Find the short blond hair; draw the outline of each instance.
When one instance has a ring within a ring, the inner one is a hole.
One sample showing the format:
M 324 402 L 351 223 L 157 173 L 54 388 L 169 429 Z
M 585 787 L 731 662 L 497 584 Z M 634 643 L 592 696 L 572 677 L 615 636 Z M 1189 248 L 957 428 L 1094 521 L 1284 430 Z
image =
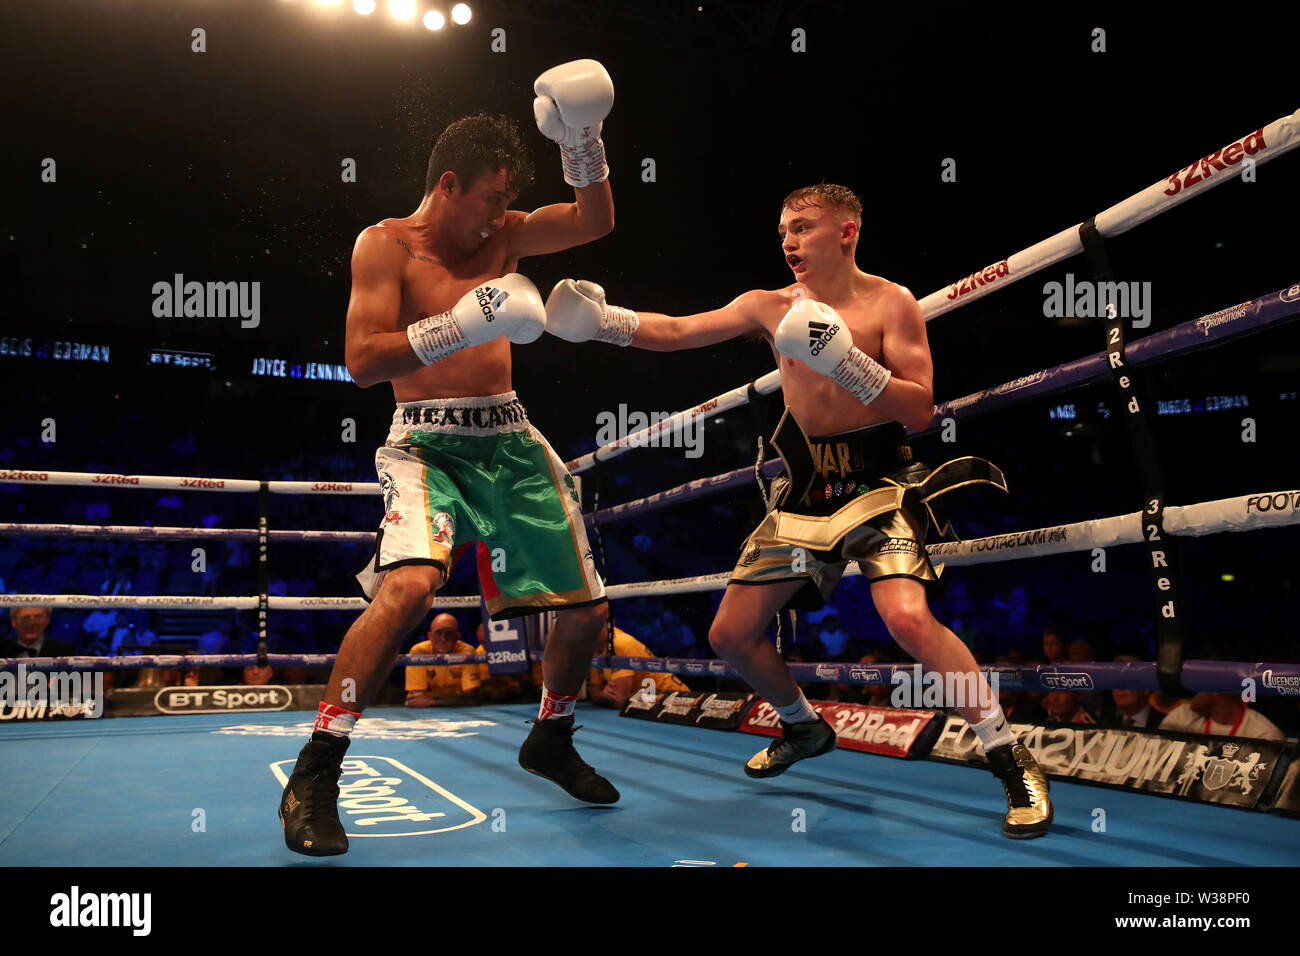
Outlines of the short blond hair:
M 787 196 L 781 208 L 796 211 L 810 206 L 833 209 L 844 213 L 860 227 L 862 223 L 862 202 L 858 195 L 846 187 L 834 184 L 822 183 L 797 189 Z

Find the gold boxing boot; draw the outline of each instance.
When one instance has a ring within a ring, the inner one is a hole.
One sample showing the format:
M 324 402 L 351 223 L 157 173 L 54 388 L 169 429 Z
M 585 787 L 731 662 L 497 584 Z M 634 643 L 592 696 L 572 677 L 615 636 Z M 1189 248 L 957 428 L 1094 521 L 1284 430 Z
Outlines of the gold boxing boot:
M 997 746 L 987 752 L 990 769 L 1001 781 L 1006 791 L 1008 808 L 1003 827 L 1005 835 L 1015 839 L 1034 838 L 1046 833 L 1053 819 L 1054 812 L 1049 793 L 1048 780 L 1028 749 L 1019 743 Z

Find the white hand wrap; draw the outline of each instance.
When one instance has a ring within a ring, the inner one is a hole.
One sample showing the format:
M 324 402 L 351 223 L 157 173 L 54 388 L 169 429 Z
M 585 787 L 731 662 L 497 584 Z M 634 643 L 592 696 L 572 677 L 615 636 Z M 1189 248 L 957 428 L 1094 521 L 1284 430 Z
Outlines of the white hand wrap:
M 831 373 L 829 377 L 860 400 L 864 404 L 869 404 L 884 390 L 893 373 L 854 346 Z
M 630 346 L 639 327 L 639 315 L 633 310 L 616 306 L 606 306 L 600 329 L 594 336 L 593 340 L 622 347 Z
M 469 344 L 452 311 L 449 310 L 440 314 L 423 318 L 407 327 L 407 337 L 413 351 L 424 365 L 430 365 L 461 349 L 467 348 Z
M 567 184 L 576 188 L 580 188 L 608 180 L 609 169 L 606 159 L 603 139 L 598 137 L 575 147 L 560 146 L 564 179 Z

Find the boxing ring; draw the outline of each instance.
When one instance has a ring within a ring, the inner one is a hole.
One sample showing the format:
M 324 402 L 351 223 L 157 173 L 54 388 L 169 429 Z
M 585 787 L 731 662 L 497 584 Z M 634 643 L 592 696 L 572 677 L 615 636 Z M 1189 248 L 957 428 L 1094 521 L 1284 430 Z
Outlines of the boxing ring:
M 516 767 L 515 756 L 534 704 L 436 709 L 371 708 L 353 733 L 340 804 L 352 842 L 350 853 L 311 865 L 685 865 L 1049 865 L 1203 866 L 1300 864 L 1296 819 L 1053 779 L 1054 824 L 1048 838 L 1027 844 L 1004 839 L 998 825 L 1006 806 L 999 787 L 952 763 L 836 750 L 777 781 L 751 782 L 739 770 L 758 742 L 752 735 L 631 720 L 581 703 L 579 748 L 624 794 L 613 807 L 580 806 Z M 286 850 L 271 809 L 313 718 L 300 711 L 269 710 L 0 724 L 7 767 L 0 804 L 0 865 L 282 866 L 304 862 Z M 1300 521 L 1300 490 L 1259 487 L 1229 498 L 1172 505 L 1159 494 L 1131 513 L 928 546 L 932 559 L 952 567 L 1141 544 L 1154 555 L 1172 539 L 1291 526 Z M 1092 218 L 919 300 L 929 321 L 1082 251 L 1104 277 L 1104 241 L 1230 178 L 1243 162 L 1260 164 L 1300 144 L 1300 112 L 1275 121 Z M 1300 285 L 1289 285 L 1139 339 L 1053 366 L 939 405 L 930 430 L 1111 377 L 1122 393 L 1141 368 L 1291 321 L 1300 310 Z M 379 483 L 121 475 L 10 469 L 0 481 L 34 485 L 101 486 L 260 495 L 260 526 L 246 529 L 3 523 L 0 535 L 172 542 L 239 539 L 254 542 L 264 558 L 273 545 L 370 543 L 374 532 L 271 529 L 267 518 L 269 495 L 380 495 Z M 258 654 L 42 658 L 0 660 L 0 673 L 92 672 L 147 667 L 331 664 L 334 656 L 272 653 L 267 622 L 271 614 L 366 607 L 363 598 L 270 596 L 263 559 L 259 594 L 242 596 L 17 594 L 0 596 L 2 606 L 258 611 Z M 1238 692 L 1247 680 L 1262 693 L 1300 695 L 1300 664 L 1183 660 L 1176 626 L 1163 622 L 1156 662 L 984 667 L 1007 688 L 1042 691 L 1082 674 L 1091 688 Z M 736 408 L 781 388 L 775 371 L 567 463 L 575 477 L 672 434 L 694 419 Z M 697 479 L 632 501 L 592 509 L 586 518 L 593 529 L 741 487 L 779 472 L 780 461 Z M 791 665 L 797 679 L 887 686 L 896 666 L 819 662 Z M 720 661 L 598 655 L 592 666 L 735 678 Z M 611 584 L 610 600 L 720 591 L 729 575 Z M 1270 809 L 1297 749 L 1289 740 L 1268 772 L 1278 778 L 1256 809 Z M 485 655 L 407 655 L 399 665 L 485 662 Z M 1156 565 L 1152 588 L 1177 603 L 1177 577 Z M 477 594 L 438 598 L 444 608 L 477 608 Z M 1139 453 L 1144 491 L 1160 486 Z
M 514 758 L 536 705 L 439 709 L 435 719 L 394 708 L 371 708 L 357 726 L 342 778 L 341 809 L 352 843 L 347 855 L 309 861 L 321 866 L 635 866 L 716 865 L 784 866 L 1001 865 L 1117 866 L 1298 865 L 1295 820 L 1257 813 L 1242 824 L 1240 811 L 1053 782 L 1056 822 L 1048 839 L 1026 843 L 1001 837 L 1004 796 L 967 768 L 836 751 L 777 780 L 756 787 L 739 770 L 759 738 L 621 719 L 615 712 L 580 705 L 577 743 L 585 758 L 619 785 L 623 799 L 611 807 L 582 806 L 518 768 Z M 0 729 L 8 769 L 0 815 L 0 865 L 13 866 L 288 866 L 305 862 L 285 849 L 274 809 L 283 784 L 280 776 L 311 732 L 312 713 L 140 717 Z M 390 813 L 386 802 L 407 799 L 435 819 L 354 824 Z M 1108 831 L 1099 835 L 1090 829 L 1097 807 L 1108 813 Z M 401 784 L 356 788 L 374 771 Z

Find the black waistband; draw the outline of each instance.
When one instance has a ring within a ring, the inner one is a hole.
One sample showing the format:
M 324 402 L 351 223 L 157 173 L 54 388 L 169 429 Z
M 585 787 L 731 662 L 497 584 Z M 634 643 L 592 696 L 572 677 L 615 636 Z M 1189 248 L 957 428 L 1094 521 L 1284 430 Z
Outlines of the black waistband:
M 835 435 L 808 439 L 817 472 L 821 477 L 839 477 L 852 476 L 876 477 L 912 463 L 913 457 L 911 446 L 906 442 L 905 430 L 897 422 L 887 422 Z
M 814 482 L 851 480 L 865 484 L 913 463 L 912 450 L 905 440 L 906 435 L 902 426 L 895 422 L 888 422 L 840 434 L 812 439 L 807 437 L 793 415 L 787 411 L 771 440 L 785 462 L 791 485 L 788 501 L 801 501 Z

